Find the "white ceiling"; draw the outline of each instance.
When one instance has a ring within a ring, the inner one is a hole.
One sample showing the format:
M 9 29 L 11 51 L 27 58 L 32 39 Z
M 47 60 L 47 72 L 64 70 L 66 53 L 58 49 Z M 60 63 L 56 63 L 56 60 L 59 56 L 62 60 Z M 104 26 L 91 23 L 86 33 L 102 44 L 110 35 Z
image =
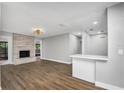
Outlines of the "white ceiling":
M 101 3 L 93 2 L 95 3 L 91 2 L 69 3 L 53 3 L 55 2 L 49 3 L 42 2 L 40 3 L 2 3 L 2 30 L 4 31 L 18 33 L 22 34 L 29 35 L 33 36 L 32 28 L 39 27 L 43 28 L 45 32 L 43 36 L 40 37 L 54 36 L 52 35 L 54 35 L 71 32 L 72 31 L 83 31 L 92 32 L 88 30 L 90 29 L 93 29 L 94 33 L 96 31 L 102 30 L 107 31 L 107 21 L 106 23 L 107 17 L 106 8 L 117 3 L 109 2 L 99 2 Z M 93 25 L 94 20 L 95 21 L 99 21 L 97 25 Z

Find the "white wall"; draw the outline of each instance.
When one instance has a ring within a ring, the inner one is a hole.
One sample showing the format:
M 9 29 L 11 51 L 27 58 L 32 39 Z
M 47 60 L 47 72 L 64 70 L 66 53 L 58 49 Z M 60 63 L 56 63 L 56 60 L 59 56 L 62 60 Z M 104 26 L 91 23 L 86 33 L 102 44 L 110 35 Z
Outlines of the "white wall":
M 8 43 L 8 61 L 5 61 L 7 62 L 2 64 L 13 64 L 13 38 L 12 34 L 8 33 L 7 33 L 0 31 L 0 41 L 7 41 Z
M 70 51 L 70 55 L 77 54 L 81 54 L 82 52 L 81 47 L 82 49 L 82 46 L 80 42 L 81 42 L 81 39 L 78 37 L 72 34 L 70 34 L 69 37 L 69 42 L 70 46 L 69 44 L 70 48 L 69 47 Z
M 69 34 L 62 34 L 64 35 L 59 35 L 55 36 L 42 39 L 43 41 L 43 58 L 57 60 L 59 61 L 57 62 L 62 61 L 60 62 L 70 63 L 69 60 Z
M 100 62 L 96 63 L 96 81 L 97 81 L 107 84 L 120 87 L 123 88 L 124 88 L 124 55 L 119 55 L 118 53 L 118 49 L 120 49 L 124 50 L 124 3 L 122 3 L 117 5 L 116 5 L 112 7 L 108 8 L 108 53 L 109 61 L 104 63 L 105 62 Z

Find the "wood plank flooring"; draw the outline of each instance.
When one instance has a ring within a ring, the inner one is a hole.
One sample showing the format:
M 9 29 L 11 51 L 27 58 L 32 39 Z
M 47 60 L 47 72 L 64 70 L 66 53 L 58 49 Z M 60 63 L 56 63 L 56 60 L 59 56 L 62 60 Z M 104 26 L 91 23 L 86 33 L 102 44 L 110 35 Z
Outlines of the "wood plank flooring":
M 19 65 L 6 65 L 1 67 L 1 80 L 2 89 L 7 90 L 26 90 L 24 89 L 31 90 L 77 90 L 79 89 L 84 90 L 98 90 L 103 88 L 96 87 L 94 84 L 81 80 L 77 79 L 71 76 L 72 72 L 71 65 L 63 64 L 60 63 L 43 60 L 40 62 L 36 62 Z

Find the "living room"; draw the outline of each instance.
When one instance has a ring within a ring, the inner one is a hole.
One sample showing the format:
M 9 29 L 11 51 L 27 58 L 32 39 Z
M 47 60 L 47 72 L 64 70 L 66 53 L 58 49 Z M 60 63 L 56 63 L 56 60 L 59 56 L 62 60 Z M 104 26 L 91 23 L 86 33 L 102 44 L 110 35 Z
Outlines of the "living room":
M 123 29 L 124 3 L 122 2 L 1 2 L 0 5 L 0 21 L 0 53 L 1 75 L 1 89 L 6 90 L 80 90 L 106 90 L 104 89 L 113 90 L 120 90 L 124 89 L 124 81 L 123 83 L 124 74 L 123 59 L 124 61 L 123 52 Z

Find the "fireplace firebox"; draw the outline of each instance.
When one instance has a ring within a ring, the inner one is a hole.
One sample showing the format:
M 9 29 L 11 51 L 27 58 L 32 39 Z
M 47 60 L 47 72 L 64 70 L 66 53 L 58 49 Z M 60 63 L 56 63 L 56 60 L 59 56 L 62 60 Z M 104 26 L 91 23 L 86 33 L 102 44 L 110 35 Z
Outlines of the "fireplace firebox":
M 30 51 L 28 50 L 22 50 L 24 51 L 19 51 L 19 57 L 21 58 L 30 57 Z

